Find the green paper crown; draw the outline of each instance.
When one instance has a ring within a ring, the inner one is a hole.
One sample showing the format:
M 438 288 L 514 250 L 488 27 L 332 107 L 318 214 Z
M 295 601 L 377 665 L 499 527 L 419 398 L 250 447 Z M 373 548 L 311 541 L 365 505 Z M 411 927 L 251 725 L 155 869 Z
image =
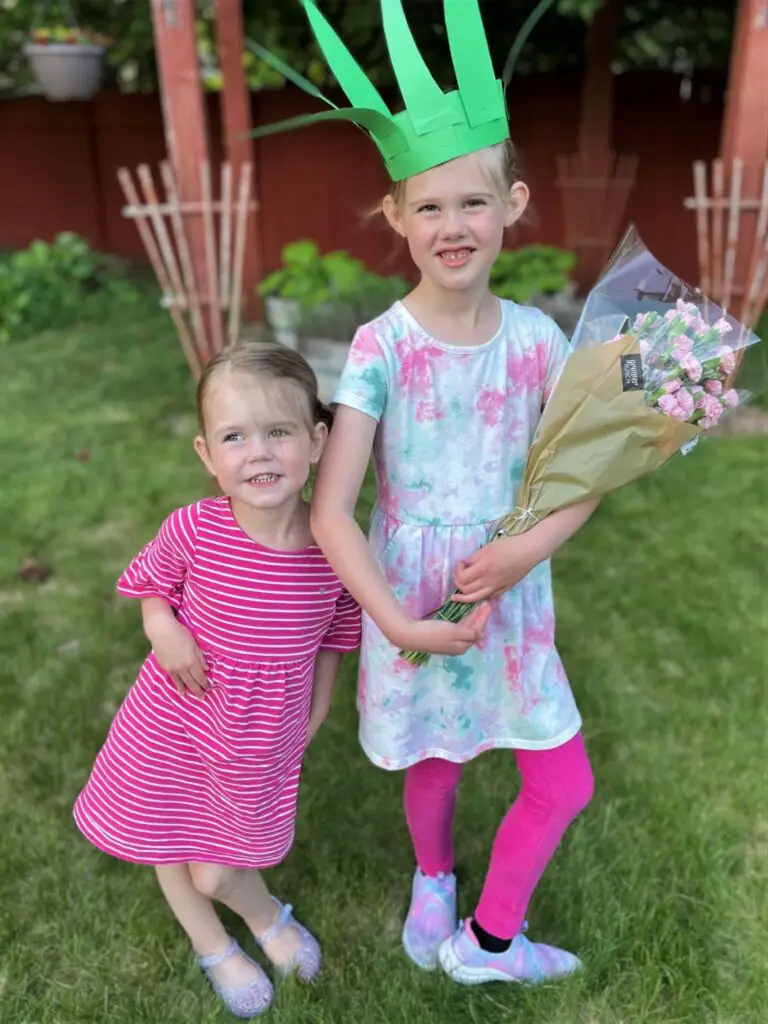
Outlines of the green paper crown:
M 320 93 L 317 88 L 265 48 L 249 40 L 247 45 L 297 86 L 334 108 L 326 112 L 303 115 L 255 130 L 254 138 L 330 120 L 347 120 L 368 131 L 380 151 L 393 182 L 402 180 L 458 157 L 501 142 L 510 138 L 504 91 L 527 35 L 555 0 L 542 0 L 533 10 L 514 43 L 500 81 L 495 76 L 477 0 L 444 0 L 445 24 L 458 88 L 446 94 L 436 83 L 417 48 L 406 19 L 401 0 L 381 0 L 383 26 L 391 63 L 406 109 L 393 115 L 382 97 L 313 0 L 300 0 L 330 69 L 352 106 L 340 109 Z

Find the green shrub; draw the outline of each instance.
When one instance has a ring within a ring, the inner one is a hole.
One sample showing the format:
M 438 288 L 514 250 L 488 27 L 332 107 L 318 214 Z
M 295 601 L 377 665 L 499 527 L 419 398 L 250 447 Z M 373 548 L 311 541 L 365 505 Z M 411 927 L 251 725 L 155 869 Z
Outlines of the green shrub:
M 78 322 L 104 319 L 133 306 L 140 300 L 141 292 L 135 284 L 110 268 L 105 257 L 93 251 L 84 239 L 72 233 L 64 232 L 51 243 L 36 240 L 27 249 L 10 254 L 0 262 L 0 345 L 48 329 L 65 328 Z
M 515 250 L 502 249 L 491 271 L 490 286 L 492 292 L 503 299 L 509 299 L 521 304 L 527 304 L 538 294 L 550 295 L 560 293 L 568 287 L 576 261 L 572 252 L 547 245 L 528 245 Z
M 343 336 L 356 325 L 381 313 L 396 299 L 404 297 L 409 287 L 408 282 L 397 276 L 385 277 L 369 271 L 362 262 L 343 250 L 334 250 L 322 256 L 314 240 L 302 239 L 287 244 L 282 251 L 282 266 L 262 279 L 257 290 L 261 298 L 276 297 L 296 301 L 300 307 L 303 324 L 323 333 L 340 331 Z

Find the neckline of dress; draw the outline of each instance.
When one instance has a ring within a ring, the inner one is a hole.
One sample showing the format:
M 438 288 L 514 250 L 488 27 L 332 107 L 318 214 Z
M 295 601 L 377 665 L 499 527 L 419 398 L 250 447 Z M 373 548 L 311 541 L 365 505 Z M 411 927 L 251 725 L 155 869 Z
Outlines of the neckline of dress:
M 409 324 L 435 347 L 442 351 L 459 354 L 472 354 L 478 352 L 486 352 L 498 342 L 505 332 L 507 314 L 506 303 L 502 300 L 497 298 L 500 312 L 500 320 L 498 329 L 489 340 L 479 345 L 460 345 L 444 342 L 430 334 L 407 308 L 401 300 L 396 300 L 395 307 Z
M 241 537 L 260 550 L 276 555 L 296 555 L 314 553 L 320 550 L 317 544 L 308 545 L 302 548 L 294 549 L 278 549 L 267 546 L 256 540 L 247 533 L 238 521 L 232 508 L 231 498 L 225 495 L 219 498 L 218 502 Z

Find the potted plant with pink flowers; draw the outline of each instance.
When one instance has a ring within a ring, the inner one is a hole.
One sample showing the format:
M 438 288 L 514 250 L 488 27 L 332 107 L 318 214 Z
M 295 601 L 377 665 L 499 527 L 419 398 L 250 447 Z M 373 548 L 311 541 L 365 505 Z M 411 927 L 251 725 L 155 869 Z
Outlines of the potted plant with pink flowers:
M 53 101 L 88 100 L 96 94 L 100 86 L 105 54 L 111 40 L 87 29 L 62 25 L 36 27 L 31 30 L 24 51 L 45 97 Z

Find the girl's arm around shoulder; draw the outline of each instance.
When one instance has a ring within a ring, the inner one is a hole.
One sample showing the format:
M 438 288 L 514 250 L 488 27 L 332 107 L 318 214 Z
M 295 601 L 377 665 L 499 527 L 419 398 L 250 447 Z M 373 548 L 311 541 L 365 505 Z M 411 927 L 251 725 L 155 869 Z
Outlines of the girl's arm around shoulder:
M 413 620 L 401 607 L 377 563 L 363 533 L 353 516 L 371 454 L 377 423 L 372 417 L 342 404 L 338 409 L 326 449 L 321 460 L 311 508 L 311 522 L 314 535 L 330 564 L 355 599 L 394 646 L 430 653 L 452 655 L 462 654 L 479 639 L 487 621 L 489 609 L 482 607 L 461 623 Z
M 378 421 L 385 412 L 392 374 L 393 353 L 380 338 L 373 324 L 357 331 L 339 386 L 337 400 L 339 404 L 331 434 L 320 464 L 311 510 L 312 530 L 327 559 L 350 593 L 393 645 L 438 654 L 462 654 L 478 640 L 487 619 L 487 609 L 459 625 L 440 622 L 419 622 L 410 618 L 398 602 L 375 559 L 365 537 L 353 515 L 372 452 Z
M 349 592 L 364 610 L 375 619 L 384 633 L 392 639 L 402 628 L 406 617 L 379 568 L 365 537 L 354 516 L 356 505 L 370 459 L 377 425 L 375 418 L 342 404 L 337 408 L 333 427 L 320 464 L 311 507 L 311 524 L 313 533 L 330 564 Z

